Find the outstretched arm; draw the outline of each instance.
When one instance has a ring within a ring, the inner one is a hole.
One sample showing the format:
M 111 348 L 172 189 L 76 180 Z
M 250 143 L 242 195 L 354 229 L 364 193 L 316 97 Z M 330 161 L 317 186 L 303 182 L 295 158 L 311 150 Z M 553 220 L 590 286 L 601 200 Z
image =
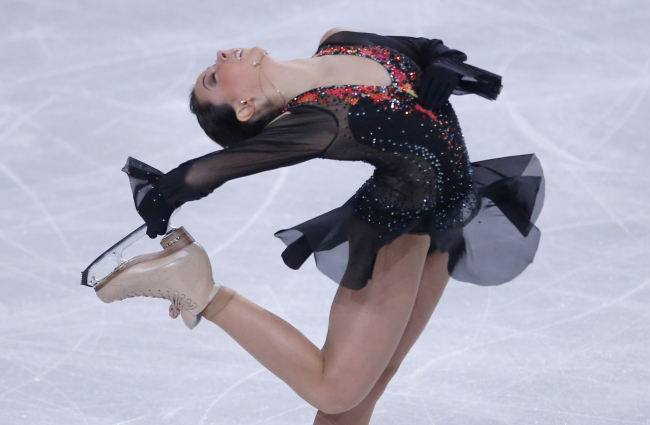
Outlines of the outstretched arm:
M 186 202 L 201 199 L 229 180 L 299 163 L 321 156 L 338 132 L 338 124 L 336 119 L 331 113 L 315 107 L 302 106 L 296 108 L 272 122 L 258 135 L 232 146 L 186 162 L 154 181 L 150 189 L 141 199 L 136 196 L 136 207 L 148 226 L 148 236 L 165 233 L 171 212 Z

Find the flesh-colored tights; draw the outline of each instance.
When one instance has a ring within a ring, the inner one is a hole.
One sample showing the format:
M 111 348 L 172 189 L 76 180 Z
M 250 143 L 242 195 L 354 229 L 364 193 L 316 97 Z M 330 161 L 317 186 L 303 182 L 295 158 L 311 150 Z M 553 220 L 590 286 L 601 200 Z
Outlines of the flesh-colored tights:
M 449 278 L 447 271 L 448 255 L 435 252 L 427 256 L 429 237 L 425 235 L 405 235 L 379 250 L 372 279 L 362 290 L 356 291 L 339 287 L 332 304 L 327 337 L 323 348 L 319 349 L 290 324 L 228 288 L 223 287 L 201 315 L 218 325 L 263 365 L 285 382 L 300 396 L 319 410 L 313 424 L 368 424 L 375 405 L 406 355 L 423 330 L 440 298 Z

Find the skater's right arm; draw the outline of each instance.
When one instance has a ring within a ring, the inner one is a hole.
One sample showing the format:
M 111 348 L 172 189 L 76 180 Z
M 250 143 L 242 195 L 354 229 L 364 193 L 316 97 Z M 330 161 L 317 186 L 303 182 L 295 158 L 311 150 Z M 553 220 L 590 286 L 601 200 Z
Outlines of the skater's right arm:
M 420 83 L 416 90 L 420 96 L 419 103 L 428 108 L 441 106 L 452 92 L 457 95 L 468 94 L 472 93 L 495 101 L 501 90 L 501 77 L 488 71 L 473 66 L 466 63 L 467 57 L 463 52 L 447 47 L 441 40 L 421 37 L 395 36 L 383 36 L 378 34 L 350 31 L 343 29 L 333 29 L 327 33 L 321 42 L 321 47 L 325 45 L 336 45 L 340 46 L 349 45 L 363 46 L 376 45 L 390 48 L 403 53 L 415 62 L 423 71 Z
M 281 116 L 267 126 L 259 135 L 218 151 L 186 162 L 168 173 L 160 179 L 160 191 L 166 202 L 175 208 L 186 202 L 201 199 L 229 180 L 303 162 L 320 156 L 328 147 L 338 132 L 338 122 L 331 113 L 317 107 L 299 106 Z

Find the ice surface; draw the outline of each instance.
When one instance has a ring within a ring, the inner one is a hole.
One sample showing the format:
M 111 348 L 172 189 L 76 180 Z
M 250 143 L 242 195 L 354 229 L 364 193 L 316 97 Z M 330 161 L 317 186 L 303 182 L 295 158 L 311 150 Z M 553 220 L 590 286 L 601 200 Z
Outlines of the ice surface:
M 328 1 L 239 2 L 123 0 L 0 0 L 0 424 L 309 424 L 316 412 L 215 326 L 204 323 L 192 332 L 167 317 L 165 301 L 140 299 L 105 305 L 87 288 L 79 286 L 80 271 L 99 254 L 140 224 L 121 167 L 129 154 L 165 171 L 185 160 L 214 150 L 187 109 L 187 94 L 197 75 L 212 61 L 218 48 L 261 45 L 280 59 L 307 57 L 328 28 L 343 26 L 385 34 L 429 36 L 467 53 L 470 63 L 504 75 L 505 90 L 497 103 L 470 96 L 453 99 L 473 159 L 537 152 L 547 175 L 547 204 L 538 223 L 544 235 L 536 261 L 517 281 L 489 289 L 453 281 L 430 323 L 378 405 L 372 424 L 650 424 L 650 198 L 648 173 L 650 120 L 650 2 L 644 0 L 598 1 Z M 216 278 L 289 321 L 319 345 L 324 341 L 331 298 L 336 288 L 310 264 L 295 273 L 281 263 L 282 243 L 271 234 L 341 205 L 369 175 L 370 167 L 319 160 L 229 183 L 205 200 L 185 206 L 175 222 L 183 225 L 210 251 Z

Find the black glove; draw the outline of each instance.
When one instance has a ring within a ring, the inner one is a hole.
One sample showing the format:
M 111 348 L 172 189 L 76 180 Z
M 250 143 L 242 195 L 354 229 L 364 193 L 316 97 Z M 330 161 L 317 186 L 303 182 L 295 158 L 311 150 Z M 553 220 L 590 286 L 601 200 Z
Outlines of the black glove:
M 136 159 L 129 157 L 125 165 L 122 169 L 129 177 L 131 188 L 136 209 L 147 225 L 147 235 L 152 239 L 159 235 L 165 235 L 168 226 L 169 219 L 175 208 L 167 202 L 161 193 L 159 179 L 165 175 L 162 172 Z
M 460 78 L 457 73 L 445 67 L 438 63 L 433 63 L 427 67 L 420 79 L 420 83 L 417 88 L 418 98 L 418 103 L 425 108 L 430 110 L 439 108 L 445 105 L 454 90 L 460 82 Z
M 159 188 L 159 183 L 157 180 L 144 196 L 138 205 L 137 211 L 147 225 L 147 235 L 152 239 L 159 235 L 163 235 L 166 233 L 170 218 L 175 208 L 167 202 L 162 195 Z

